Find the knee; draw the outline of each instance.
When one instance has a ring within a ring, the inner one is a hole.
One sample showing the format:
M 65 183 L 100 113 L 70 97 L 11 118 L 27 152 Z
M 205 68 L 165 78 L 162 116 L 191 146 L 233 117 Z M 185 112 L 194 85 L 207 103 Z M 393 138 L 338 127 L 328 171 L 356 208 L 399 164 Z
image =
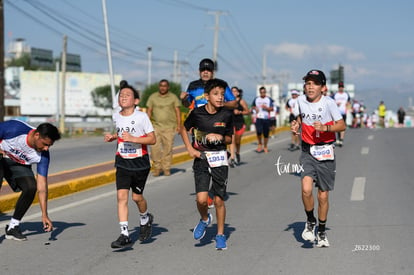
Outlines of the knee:
M 318 192 L 318 200 L 321 204 L 328 203 L 328 192 L 326 191 L 322 192 Z
M 305 197 L 311 197 L 312 195 L 312 189 L 304 188 L 302 190 L 302 195 Z

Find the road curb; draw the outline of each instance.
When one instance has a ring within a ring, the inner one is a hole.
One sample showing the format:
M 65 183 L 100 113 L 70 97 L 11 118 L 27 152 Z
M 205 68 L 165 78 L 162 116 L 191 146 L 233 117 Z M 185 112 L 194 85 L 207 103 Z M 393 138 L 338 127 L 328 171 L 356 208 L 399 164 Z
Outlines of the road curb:
M 93 188 L 112 183 L 115 181 L 115 168 L 108 171 L 98 173 L 88 176 L 86 176 L 49 185 L 48 196 L 49 200 Z M 0 196 L 0 213 L 5 213 L 11 211 L 14 207 L 20 195 L 20 192 Z M 172 162 L 173 165 L 177 165 L 191 160 L 192 158 L 188 155 L 187 151 L 174 154 Z M 256 135 L 252 133 L 243 137 L 241 143 L 244 144 L 254 142 L 256 139 Z M 289 127 L 280 127 L 275 130 L 275 134 L 289 130 Z M 37 194 L 32 204 L 38 204 L 38 197 Z

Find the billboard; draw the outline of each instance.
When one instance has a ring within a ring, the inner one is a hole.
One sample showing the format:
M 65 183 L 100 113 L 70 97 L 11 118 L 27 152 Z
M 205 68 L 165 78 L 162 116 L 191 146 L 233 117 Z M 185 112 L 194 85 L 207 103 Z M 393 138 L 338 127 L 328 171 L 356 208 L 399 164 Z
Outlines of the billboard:
M 57 86 L 61 84 L 61 72 L 57 78 L 57 72 L 41 71 L 23 71 L 20 75 L 20 106 L 22 116 L 55 116 L 59 110 L 59 100 L 61 88 Z M 87 73 L 73 72 L 66 72 L 66 78 L 65 101 L 65 115 L 70 116 L 96 116 L 111 115 L 113 110 L 95 107 L 92 100 L 91 91 L 97 87 L 111 84 L 108 74 Z M 120 83 L 122 75 L 114 75 L 114 83 Z

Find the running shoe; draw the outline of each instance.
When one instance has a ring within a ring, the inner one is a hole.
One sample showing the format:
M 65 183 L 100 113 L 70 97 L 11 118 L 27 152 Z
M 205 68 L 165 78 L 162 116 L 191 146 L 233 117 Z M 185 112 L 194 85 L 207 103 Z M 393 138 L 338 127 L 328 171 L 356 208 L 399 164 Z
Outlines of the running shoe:
M 229 164 L 230 167 L 233 168 L 235 167 L 235 163 L 234 159 L 230 159 Z
M 10 226 L 6 225 L 5 233 L 5 238 L 11 240 L 23 241 L 27 240 L 26 236 L 24 236 L 21 232 L 19 228 L 19 226 L 15 226 L 15 227 L 9 230 L 8 227 Z
M 140 241 L 144 241 L 148 240 L 151 236 L 152 232 L 152 226 L 153 220 L 154 218 L 152 214 L 148 213 L 148 222 L 144 225 L 140 225 L 140 230 L 139 239 Z
M 305 227 L 302 233 L 302 238 L 305 240 L 310 241 L 314 241 L 315 239 L 315 229 L 316 223 L 307 221 L 309 222 L 307 222 L 305 223 Z
M 295 145 L 292 143 L 291 142 L 289 149 L 290 151 L 294 151 L 295 149 Z
M 318 232 L 317 235 L 317 245 L 315 246 L 320 247 L 328 247 L 330 246 L 328 241 L 326 232 Z
M 236 153 L 236 161 L 239 166 L 241 160 L 240 159 L 240 154 L 238 153 Z
M 111 248 L 123 248 L 131 244 L 132 243 L 130 237 L 125 235 L 121 234 L 116 241 L 112 242 L 111 244 Z
M 226 236 L 224 235 L 216 235 L 215 239 L 216 243 L 216 250 L 226 250 L 227 248 L 226 240 Z
M 208 207 L 209 209 L 214 208 L 214 199 L 210 197 L 210 196 L 209 194 L 208 198 L 207 202 L 208 200 Z
M 213 219 L 212 215 L 209 212 L 208 214 L 208 220 L 206 221 L 204 221 L 200 219 L 199 223 L 196 226 L 193 231 L 193 235 L 195 240 L 200 240 L 204 237 L 206 230 L 206 229 L 211 223 Z

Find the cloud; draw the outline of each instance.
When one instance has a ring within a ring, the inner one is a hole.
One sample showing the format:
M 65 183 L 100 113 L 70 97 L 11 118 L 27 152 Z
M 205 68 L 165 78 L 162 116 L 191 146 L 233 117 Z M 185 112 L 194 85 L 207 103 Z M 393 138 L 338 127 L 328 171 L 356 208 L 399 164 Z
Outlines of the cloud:
M 367 59 L 363 53 L 346 47 L 338 45 L 312 45 L 293 43 L 286 42 L 276 45 L 266 45 L 265 50 L 275 55 L 279 56 L 283 56 L 297 60 L 301 59 L 312 58 L 323 58 L 324 60 L 329 59 L 348 61 L 358 61 Z
M 396 52 L 391 54 L 393 58 L 404 59 L 411 58 L 409 59 L 414 58 L 414 52 Z

